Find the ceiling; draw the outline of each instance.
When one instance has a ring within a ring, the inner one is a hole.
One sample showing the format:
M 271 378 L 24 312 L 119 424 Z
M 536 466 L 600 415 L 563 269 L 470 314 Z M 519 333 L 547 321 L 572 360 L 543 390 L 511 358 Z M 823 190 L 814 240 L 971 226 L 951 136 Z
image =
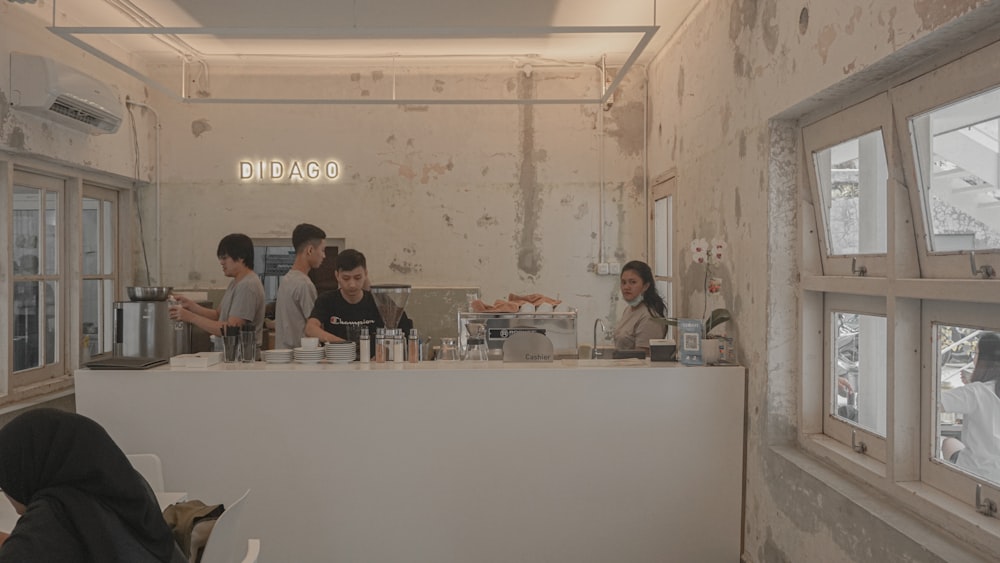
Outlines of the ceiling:
M 247 72 L 252 68 L 279 65 L 304 69 L 314 66 L 328 73 L 341 69 L 388 68 L 454 69 L 464 67 L 499 69 L 529 73 L 583 66 L 604 74 L 607 90 L 599 101 L 591 94 L 557 99 L 564 102 L 604 101 L 634 64 L 648 61 L 680 26 L 699 0 L 333 0 L 283 0 L 272 2 L 231 0 L 47 0 L 36 4 L 17 7 L 34 12 L 56 34 L 155 87 L 185 101 L 199 101 L 194 94 L 172 88 L 150 74 L 150 67 L 175 65 L 181 73 L 194 74 L 193 70 Z M 403 103 L 389 96 L 373 100 L 326 100 L 330 102 Z

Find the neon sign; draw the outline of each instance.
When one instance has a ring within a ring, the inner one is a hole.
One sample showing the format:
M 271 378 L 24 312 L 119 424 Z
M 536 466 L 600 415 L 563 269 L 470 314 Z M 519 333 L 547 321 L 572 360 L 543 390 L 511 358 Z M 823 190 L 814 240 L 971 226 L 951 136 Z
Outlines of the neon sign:
M 339 176 L 339 164 L 332 160 L 322 162 L 314 160 L 305 161 L 293 160 L 285 161 L 277 160 L 261 161 L 240 161 L 238 169 L 240 181 L 263 182 L 294 182 L 336 180 Z

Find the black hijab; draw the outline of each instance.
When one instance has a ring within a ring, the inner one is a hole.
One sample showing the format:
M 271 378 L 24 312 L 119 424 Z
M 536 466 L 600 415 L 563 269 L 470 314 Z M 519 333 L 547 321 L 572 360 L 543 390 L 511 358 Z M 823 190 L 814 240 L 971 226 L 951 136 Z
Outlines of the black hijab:
M 143 560 L 169 562 L 175 553 L 174 540 L 149 487 L 104 429 L 91 419 L 72 413 L 51 409 L 35 409 L 17 417 L 0 429 L 0 488 L 10 497 L 27 506 L 26 519 L 36 502 L 56 506 L 63 515 L 58 521 L 70 527 L 85 548 L 91 561 L 108 562 L 123 560 L 122 538 L 126 538 L 131 558 L 136 556 L 135 549 L 145 549 L 149 555 L 141 554 Z

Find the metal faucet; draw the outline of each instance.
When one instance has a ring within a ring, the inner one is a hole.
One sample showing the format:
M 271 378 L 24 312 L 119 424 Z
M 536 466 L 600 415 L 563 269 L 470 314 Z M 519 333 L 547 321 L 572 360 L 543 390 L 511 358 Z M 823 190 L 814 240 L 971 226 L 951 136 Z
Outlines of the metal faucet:
M 606 335 L 607 331 L 607 327 L 602 318 L 597 318 L 594 323 L 593 338 L 592 359 L 598 358 L 599 354 L 597 344 L 598 325 L 601 327 L 602 335 Z

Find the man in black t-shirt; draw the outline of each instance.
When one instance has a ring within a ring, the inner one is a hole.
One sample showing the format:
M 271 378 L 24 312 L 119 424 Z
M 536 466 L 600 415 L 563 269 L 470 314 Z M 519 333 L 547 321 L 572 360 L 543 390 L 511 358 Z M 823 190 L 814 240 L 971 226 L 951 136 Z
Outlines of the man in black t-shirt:
M 354 340 L 354 334 L 349 334 L 349 326 L 369 331 L 372 350 L 374 349 L 374 329 L 385 326 L 371 293 L 365 290 L 367 279 L 366 259 L 362 253 L 353 249 L 347 249 L 337 255 L 335 263 L 335 274 L 339 285 L 339 289 L 322 293 L 317 299 L 307 321 L 305 332 L 307 336 L 319 338 L 322 343 Z M 397 326 L 407 335 L 413 324 L 404 311 Z

